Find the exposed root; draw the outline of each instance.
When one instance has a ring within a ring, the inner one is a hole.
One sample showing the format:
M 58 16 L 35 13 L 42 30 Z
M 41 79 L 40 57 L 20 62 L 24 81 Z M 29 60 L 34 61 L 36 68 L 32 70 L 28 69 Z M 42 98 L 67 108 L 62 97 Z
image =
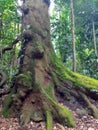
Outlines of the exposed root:
M 67 108 L 59 104 L 53 94 L 52 91 L 49 92 L 50 87 L 49 89 L 48 87 L 48 91 L 46 91 L 44 90 L 46 89 L 40 88 L 39 89 L 37 92 L 35 91 L 28 94 L 28 96 L 26 96 L 24 101 L 22 103 L 21 101 L 20 110 L 17 106 L 17 102 L 15 105 L 11 100 L 12 105 L 11 103 L 12 106 L 7 105 L 6 107 L 5 105 L 5 109 L 7 107 L 7 111 L 9 112 L 10 108 L 14 110 L 14 109 L 18 108 L 17 109 L 15 112 L 15 113 L 20 115 L 20 121 L 22 126 L 23 126 L 30 122 L 30 120 L 32 120 L 36 122 L 45 121 L 46 121 L 46 130 L 52 130 L 52 128 L 53 120 L 58 123 L 62 124 L 64 126 L 72 126 L 73 128 L 74 124 L 73 117 L 71 111 Z M 10 100 L 11 98 L 11 97 L 16 98 L 14 97 L 10 95 Z M 18 99 L 16 100 L 20 100 L 19 97 L 17 97 Z M 6 109 L 3 111 L 4 113 L 6 110 Z M 48 94 L 47 92 L 48 92 L 50 93 Z M 51 96 L 52 95 L 54 96 Z
M 96 108 L 96 106 L 91 103 L 88 97 L 84 94 L 80 92 L 79 92 L 81 96 L 88 106 L 89 110 L 90 108 L 91 113 L 90 114 L 96 118 L 98 119 L 98 108 Z
M 46 113 L 46 130 L 52 130 L 52 122 L 53 124 L 52 119 L 53 121 L 52 116 L 50 110 L 47 110 Z
M 63 126 L 67 126 L 74 127 L 75 123 L 74 125 L 74 119 L 72 114 L 70 110 L 69 109 L 65 107 L 60 105 L 61 104 L 55 104 L 54 108 L 55 107 L 54 111 L 55 110 L 53 114 L 54 114 L 54 117 L 56 121 L 57 122 L 63 125 Z
M 70 126 L 74 127 L 72 126 L 74 126 L 74 121 L 73 116 L 70 110 L 67 108 L 63 106 L 61 106 L 55 98 L 54 96 L 54 98 L 50 97 L 52 93 L 48 95 L 49 94 L 45 91 L 46 90 L 42 88 L 42 92 L 40 92 L 44 94 L 44 101 L 45 99 L 44 107 L 46 107 L 47 108 L 46 106 L 48 105 L 48 108 L 50 110 L 49 112 L 51 112 L 51 116 L 52 115 L 54 120 L 59 123 L 60 123 L 65 126 L 65 125 Z

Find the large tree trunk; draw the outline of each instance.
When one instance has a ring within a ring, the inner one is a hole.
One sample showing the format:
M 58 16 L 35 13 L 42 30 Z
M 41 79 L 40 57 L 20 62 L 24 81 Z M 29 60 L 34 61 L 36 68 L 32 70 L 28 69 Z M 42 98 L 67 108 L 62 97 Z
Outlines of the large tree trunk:
M 95 94 L 96 99 L 98 99 L 98 96 L 96 92 L 91 90 L 97 89 L 98 91 L 98 81 L 95 80 L 84 76 L 81 76 L 77 74 L 72 72 L 64 67 L 60 61 L 57 58 L 53 50 L 50 40 L 50 27 L 48 11 L 49 1 L 45 0 L 32 0 L 26 0 L 23 4 L 23 42 L 20 54 L 20 66 L 18 74 L 13 78 L 13 81 L 11 93 L 7 96 L 5 100 L 4 105 L 2 112 L 5 117 L 14 116 L 14 117 L 19 116 L 20 118 L 21 124 L 26 124 L 31 120 L 38 122 L 44 120 L 46 121 L 46 128 L 47 130 L 51 130 L 52 128 L 52 121 L 54 120 L 64 125 L 70 126 L 74 126 L 73 116 L 72 116 L 71 112 L 68 108 L 64 107 L 59 104 L 55 95 L 56 91 L 60 95 L 64 97 L 66 101 L 70 101 L 74 98 L 76 98 L 78 102 L 81 101 L 77 99 L 82 99 L 87 105 L 86 107 L 93 111 L 91 111 L 90 115 L 91 114 L 98 118 L 98 112 L 97 108 L 93 105 L 87 97 L 87 96 L 91 97 L 91 94 Z

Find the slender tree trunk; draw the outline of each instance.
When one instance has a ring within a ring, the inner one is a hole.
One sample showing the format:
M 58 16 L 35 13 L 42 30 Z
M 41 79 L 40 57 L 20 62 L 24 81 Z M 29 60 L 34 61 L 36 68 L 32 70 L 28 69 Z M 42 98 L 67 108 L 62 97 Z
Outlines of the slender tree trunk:
M 97 52 L 96 41 L 96 37 L 95 28 L 95 24 L 93 16 L 92 19 L 92 25 L 93 33 L 93 37 L 94 49 L 95 54 L 97 57 Z
M 0 41 L 2 37 L 2 14 L 0 12 Z
M 72 26 L 72 43 L 73 57 L 73 71 L 76 72 L 76 53 L 75 40 L 75 30 L 74 17 L 74 11 L 73 4 L 73 0 L 70 0 L 70 4 L 71 12 Z

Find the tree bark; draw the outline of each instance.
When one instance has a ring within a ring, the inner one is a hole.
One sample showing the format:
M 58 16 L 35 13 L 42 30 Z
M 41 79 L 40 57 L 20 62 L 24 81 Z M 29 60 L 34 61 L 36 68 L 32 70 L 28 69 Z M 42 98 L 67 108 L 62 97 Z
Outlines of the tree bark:
M 97 52 L 96 41 L 96 37 L 95 28 L 95 24 L 93 16 L 92 17 L 92 24 L 93 34 L 93 38 L 94 50 L 96 56 L 97 56 Z
M 72 43 L 73 57 L 73 71 L 76 72 L 76 53 L 75 40 L 75 30 L 74 17 L 74 11 L 73 4 L 73 0 L 70 0 L 70 5 L 71 11 L 71 15 L 72 29 Z
M 23 7 L 23 41 L 20 54 L 19 56 L 20 58 L 20 65 L 18 75 L 14 76 L 12 84 L 12 89 L 9 95 L 5 98 L 4 105 L 2 112 L 5 117 L 7 117 L 14 116 L 14 117 L 18 116 L 22 125 L 28 124 L 27 123 L 31 120 L 32 120 L 36 122 L 42 121 L 46 121 L 46 130 L 51 130 L 52 128 L 52 124 L 53 120 L 64 125 L 70 126 L 74 127 L 74 120 L 71 112 L 68 108 L 61 105 L 59 103 L 57 100 L 56 93 L 60 94 L 59 95 L 64 97 L 66 101 L 69 101 L 76 97 L 77 101 L 78 102 L 80 101 L 77 99 L 82 99 L 87 105 L 86 107 L 91 109 L 92 111 L 93 112 L 89 114 L 95 115 L 95 112 L 98 119 L 98 111 L 96 107 L 90 107 L 93 106 L 93 105 L 87 97 L 91 97 L 91 96 L 93 92 L 96 97 L 98 100 L 98 96 L 96 92 L 91 90 L 98 90 L 98 81 L 84 76 L 81 76 L 77 74 L 70 71 L 69 69 L 65 68 L 56 56 L 52 47 L 50 40 L 50 28 L 49 17 L 48 13 L 49 1 L 47 4 L 47 1 L 43 0 L 35 0 L 25 0 Z

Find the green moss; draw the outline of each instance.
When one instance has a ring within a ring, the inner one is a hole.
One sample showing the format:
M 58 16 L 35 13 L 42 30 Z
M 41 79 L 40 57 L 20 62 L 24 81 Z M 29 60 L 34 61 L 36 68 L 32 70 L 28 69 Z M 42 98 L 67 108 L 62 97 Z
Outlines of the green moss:
M 70 72 L 68 68 L 65 68 L 65 67 L 61 62 L 56 56 L 53 52 L 51 52 L 50 57 L 50 61 L 52 66 L 53 66 L 55 74 L 56 72 L 55 76 L 56 74 L 55 78 L 56 80 L 56 76 L 59 75 L 62 79 L 63 81 L 63 79 L 66 80 L 67 79 L 72 80 L 72 77 L 70 76 Z M 65 70 L 65 71 L 64 72 L 64 70 Z M 54 75 L 53 76 L 54 78 Z
M 44 88 L 43 87 L 40 83 L 38 84 L 37 85 L 37 86 L 40 92 L 41 91 L 45 96 L 49 96 L 52 100 L 56 100 L 54 92 L 54 88 L 52 84 L 49 85 Z
M 17 77 L 18 84 L 19 83 L 23 85 L 23 86 L 27 86 L 28 88 L 32 88 L 32 77 L 30 72 L 24 72 L 26 73 L 19 74 Z
M 53 93 L 53 89 L 54 89 L 52 85 L 48 85 L 44 90 L 46 94 L 47 92 L 47 96 L 48 95 L 53 99 L 55 99 L 55 97 Z
M 52 130 L 52 122 L 53 124 L 52 120 L 52 116 L 50 110 L 46 110 L 46 130 Z
M 59 85 L 59 81 L 57 76 L 55 72 L 52 71 L 51 74 L 52 72 L 52 79 L 54 83 L 55 84 Z
M 44 49 L 43 43 L 36 43 L 34 46 L 33 50 L 31 50 L 35 52 L 37 50 L 43 51 Z
M 32 52 L 35 53 L 39 51 L 40 53 L 44 52 L 44 48 L 42 44 L 43 43 L 36 43 L 35 47 L 33 48 Z
M 49 93 L 46 93 L 46 92 L 43 88 L 42 91 L 46 97 L 47 101 L 49 101 L 50 105 L 49 106 L 51 109 L 51 113 L 55 114 L 54 115 L 54 119 L 55 117 L 57 121 L 64 125 L 71 126 L 73 127 L 74 125 L 73 115 L 72 115 L 71 111 L 67 108 L 60 105 L 57 101 L 52 98 L 51 97 Z M 53 94 L 52 92 L 51 95 Z M 45 107 L 47 108 L 46 105 Z
M 36 44 L 33 46 L 32 51 L 32 57 L 36 59 L 40 59 L 43 58 L 44 54 L 44 47 L 42 43 L 38 43 L 35 41 Z
M 92 78 L 78 74 L 71 71 L 70 69 L 66 68 L 56 56 L 54 53 L 51 53 L 50 56 L 51 65 L 53 66 L 54 69 L 55 67 L 53 74 L 54 81 L 55 79 L 57 82 L 56 75 L 59 76 L 60 79 L 61 77 L 62 81 L 67 80 L 71 81 L 73 84 L 73 86 L 79 87 L 83 87 L 90 90 L 98 90 L 98 80 L 96 80 Z M 55 72 L 55 76 L 54 74 Z
M 92 78 L 85 76 L 75 73 L 72 72 L 72 75 L 74 82 L 75 85 L 84 87 L 88 89 L 94 89 L 98 90 L 98 80 L 96 80 Z
M 36 47 L 38 49 L 43 51 L 44 49 L 44 47 L 42 43 L 38 43 Z
M 66 107 L 65 106 L 58 105 L 58 107 L 59 109 L 58 109 L 58 112 L 61 118 L 61 119 L 60 118 L 57 118 L 60 119 L 60 123 L 63 124 L 64 126 L 67 125 L 68 126 L 74 127 L 75 123 L 74 124 L 73 116 L 70 110 Z M 62 120 L 61 120 L 62 119 Z
M 51 127 L 51 123 L 52 119 L 51 119 L 52 117 L 58 121 L 56 122 L 58 122 L 64 125 L 71 126 L 73 127 L 74 125 L 73 115 L 72 115 L 71 111 L 67 108 L 60 105 L 57 101 L 54 95 L 53 90 L 54 89 L 52 85 L 48 86 L 45 88 L 41 87 L 43 86 L 39 84 L 40 85 L 37 85 L 40 92 L 41 90 L 41 94 L 42 92 L 46 100 L 45 102 L 44 100 L 44 111 L 46 111 L 46 121 L 47 127 L 50 127 L 46 129 L 48 130 L 52 130 L 50 129 Z M 51 114 L 52 112 L 52 116 L 51 118 Z
M 11 106 L 12 100 L 12 93 L 10 93 L 5 99 L 2 111 L 3 116 L 5 117 L 9 117 L 11 113 L 10 104 Z
M 53 110 L 54 108 L 54 113 L 55 115 L 54 116 L 57 121 L 65 126 L 65 125 L 74 127 L 74 123 L 73 116 L 71 112 L 67 107 L 63 106 L 62 106 L 58 103 L 53 100 L 48 96 L 48 97 L 52 104 Z

